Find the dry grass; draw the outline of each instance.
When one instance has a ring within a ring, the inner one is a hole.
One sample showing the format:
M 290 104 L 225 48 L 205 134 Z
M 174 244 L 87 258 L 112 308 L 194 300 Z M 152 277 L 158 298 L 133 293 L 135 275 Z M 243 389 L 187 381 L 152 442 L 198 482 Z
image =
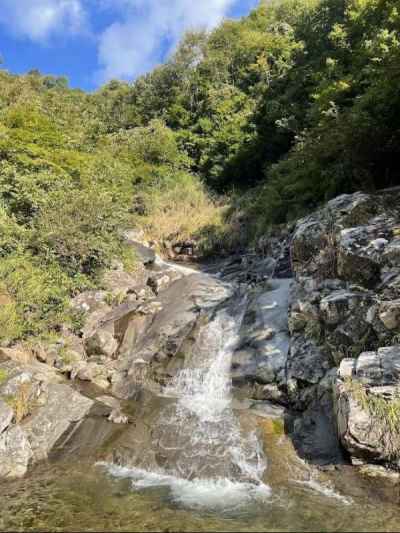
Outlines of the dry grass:
M 16 423 L 19 423 L 31 413 L 32 409 L 32 405 L 30 397 L 31 395 L 31 387 L 30 383 L 22 383 L 19 387 L 15 395 L 9 396 L 6 400 L 9 406 L 13 409 L 14 413 L 14 419 Z
M 352 387 L 352 391 L 356 399 L 360 404 L 364 410 L 366 410 L 377 420 L 384 423 L 391 433 L 400 434 L 400 394 L 391 399 L 387 399 L 370 393 L 361 385 L 353 383 Z
M 214 230 L 223 226 L 223 216 L 226 208 L 212 199 L 210 197 L 202 184 L 193 180 L 177 184 L 168 190 L 160 191 L 156 190 L 147 194 L 145 198 L 146 210 L 146 215 L 140 218 L 140 223 L 144 230 L 147 239 L 158 243 L 161 249 L 169 242 L 180 243 L 194 239 L 199 240 L 207 234 L 207 230 Z
M 331 231 L 326 233 L 324 237 L 324 247 L 320 250 L 318 260 L 318 266 L 319 266 L 317 274 L 319 280 L 328 279 L 333 279 L 338 276 L 337 269 L 337 248 L 335 232 Z

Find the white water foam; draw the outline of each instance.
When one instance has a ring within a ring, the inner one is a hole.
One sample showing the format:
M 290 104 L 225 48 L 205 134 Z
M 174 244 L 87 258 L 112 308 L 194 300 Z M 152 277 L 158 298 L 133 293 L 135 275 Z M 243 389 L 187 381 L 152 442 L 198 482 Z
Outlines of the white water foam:
M 174 263 L 170 263 L 162 259 L 158 256 L 156 256 L 155 263 L 155 265 L 164 267 L 165 268 L 169 270 L 174 270 L 181 273 L 185 276 L 188 276 L 194 274 L 199 274 L 199 271 L 191 268 Z
M 177 503 L 190 508 L 230 511 L 244 506 L 252 501 L 263 502 L 269 501 L 271 493 L 270 488 L 263 484 L 256 485 L 251 483 L 237 482 L 226 479 L 197 479 L 192 481 L 166 474 L 148 471 L 136 468 L 130 468 L 98 462 L 99 466 L 103 467 L 116 478 L 132 480 L 132 487 L 136 490 L 166 487 L 170 490 L 171 497 Z
M 319 493 L 328 498 L 336 499 L 345 505 L 351 505 L 354 501 L 350 498 L 344 496 L 336 491 L 330 483 L 323 484 L 311 477 L 308 481 L 293 480 L 296 484 L 304 486 L 314 491 Z
M 264 500 L 270 496 L 271 490 L 261 482 L 266 466 L 264 455 L 255 433 L 242 434 L 240 423 L 231 406 L 231 386 L 230 373 L 232 354 L 238 343 L 240 326 L 244 315 L 246 303 L 244 299 L 237 299 L 232 312 L 225 309 L 219 310 L 207 325 L 201 328 L 191 360 L 191 365 L 180 372 L 175 379 L 165 390 L 165 395 L 178 398 L 176 403 L 163 409 L 153 430 L 152 452 L 158 456 L 164 457 L 166 466 L 155 471 L 109 465 L 111 475 L 131 478 L 133 486 L 138 491 L 149 487 L 168 486 L 175 501 L 189 507 L 203 507 L 213 509 L 228 509 L 247 504 L 251 500 Z

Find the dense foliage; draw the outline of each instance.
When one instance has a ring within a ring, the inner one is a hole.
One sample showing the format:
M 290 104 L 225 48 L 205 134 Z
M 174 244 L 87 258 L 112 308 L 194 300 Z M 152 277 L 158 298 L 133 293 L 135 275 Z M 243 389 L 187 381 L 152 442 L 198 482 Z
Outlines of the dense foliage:
M 137 224 L 138 217 L 149 226 L 150 211 L 160 210 L 160 199 L 170 190 L 178 188 L 180 195 L 209 208 L 214 217 L 214 208 L 199 180 L 189 173 L 188 159 L 178 148 L 175 134 L 160 120 L 152 120 L 144 127 L 109 131 L 108 123 L 102 119 L 103 108 L 109 98 L 68 89 L 64 79 L 42 76 L 35 71 L 25 76 L 13 76 L 3 71 L 0 75 L 0 338 L 4 342 L 55 330 L 68 321 L 73 327 L 78 318 L 68 308 L 69 297 L 84 289 L 101 286 L 102 271 L 111 265 L 114 258 L 122 259 L 128 268 L 134 268 L 134 259 L 122 240 L 123 230 Z M 175 223 L 174 230 L 178 236 L 183 230 L 187 233 L 196 229 L 196 220 L 189 227 L 180 215 L 180 223 Z M 171 204 L 168 209 L 178 211 L 183 207 Z
M 94 94 L 69 89 L 66 79 L 44 76 L 35 71 L 21 77 L 0 71 L 0 338 L 4 342 L 58 327 L 65 320 L 74 321 L 66 303 L 73 293 L 100 284 L 101 272 L 118 256 L 130 262 L 121 237 L 123 229 L 140 223 L 154 240 L 189 238 L 193 233 L 215 246 L 245 220 L 253 240 L 272 225 L 295 217 L 340 192 L 387 187 L 400 183 L 400 10 L 397 0 L 268 0 L 240 21 L 226 20 L 214 32 L 188 32 L 169 61 L 132 84 L 113 80 Z M 229 217 L 221 224 L 222 209 L 208 196 L 204 184 L 211 190 L 230 193 L 234 203 Z
M 191 169 L 199 173 L 208 184 L 218 190 L 257 187 L 256 194 L 247 198 L 245 209 L 250 209 L 251 218 L 264 226 L 271 222 L 282 222 L 341 192 L 388 187 L 399 183 L 400 119 L 400 10 L 397 0 L 269 0 L 240 21 L 226 21 L 208 36 L 201 33 L 187 35 L 170 61 L 137 81 L 132 87 L 113 83 L 101 91 L 110 97 L 105 112 L 115 127 L 127 128 L 145 124 L 156 117 L 161 118 L 177 133 L 180 146 L 191 156 Z

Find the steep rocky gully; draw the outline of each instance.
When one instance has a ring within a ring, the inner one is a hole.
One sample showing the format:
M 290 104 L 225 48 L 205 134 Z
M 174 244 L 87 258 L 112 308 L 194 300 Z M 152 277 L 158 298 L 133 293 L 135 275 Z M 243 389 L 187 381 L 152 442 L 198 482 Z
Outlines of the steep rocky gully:
M 117 265 L 103 277 L 104 290 L 82 293 L 71 304 L 86 317 L 80 337 L 66 330 L 52 345 L 36 345 L 30 351 L 21 346 L 0 349 L 0 530 L 259 531 L 284 530 L 395 531 L 400 528 L 398 501 L 400 454 L 400 194 L 392 191 L 374 197 L 363 193 L 339 196 L 320 210 L 271 236 L 260 253 L 244 252 L 209 264 L 190 268 L 161 261 L 134 230 L 125 235 L 142 263 L 133 275 Z

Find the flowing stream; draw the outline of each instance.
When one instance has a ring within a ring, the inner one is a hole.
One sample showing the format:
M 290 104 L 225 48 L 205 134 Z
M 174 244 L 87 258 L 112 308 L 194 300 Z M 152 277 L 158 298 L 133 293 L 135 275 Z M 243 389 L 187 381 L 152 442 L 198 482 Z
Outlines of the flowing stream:
M 23 479 L 0 482 L 0 531 L 225 531 L 399 531 L 400 512 L 394 496 L 394 488 L 356 474 L 352 468 L 331 469 L 326 474 L 300 460 L 282 420 L 260 416 L 260 409 L 239 408 L 233 396 L 231 379 L 232 355 L 238 347 L 249 307 L 248 297 L 237 286 L 221 284 L 222 289 L 210 295 L 210 306 L 204 308 L 193 338 L 193 346 L 184 356 L 184 364 L 159 395 L 150 392 L 131 406 L 135 408 L 135 423 L 122 427 L 113 426 L 114 433 L 99 449 L 91 447 L 108 423 L 100 418 L 89 420 L 82 429 L 81 446 L 85 452 L 82 456 L 73 447 L 54 462 L 39 464 Z M 276 314 L 286 314 L 289 283 L 278 283 L 261 301 L 269 325 L 276 325 Z M 111 462 L 110 457 L 120 443 L 126 450 L 123 460 Z M 182 267 L 188 277 L 194 272 Z
M 186 366 L 164 390 L 164 396 L 176 398 L 175 402 L 162 409 L 152 434 L 152 451 L 165 466 L 149 472 L 139 468 L 129 468 L 112 465 L 108 468 L 113 475 L 132 478 L 133 488 L 140 489 L 161 486 L 169 487 L 174 500 L 190 507 L 221 508 L 227 509 L 245 505 L 251 499 L 266 500 L 270 495 L 270 489 L 262 481 L 267 462 L 255 432 L 243 434 L 239 421 L 232 407 L 231 383 L 230 374 L 232 354 L 239 341 L 239 332 L 246 307 L 247 296 L 236 295 L 226 304 L 212 315 L 199 331 L 194 348 Z

